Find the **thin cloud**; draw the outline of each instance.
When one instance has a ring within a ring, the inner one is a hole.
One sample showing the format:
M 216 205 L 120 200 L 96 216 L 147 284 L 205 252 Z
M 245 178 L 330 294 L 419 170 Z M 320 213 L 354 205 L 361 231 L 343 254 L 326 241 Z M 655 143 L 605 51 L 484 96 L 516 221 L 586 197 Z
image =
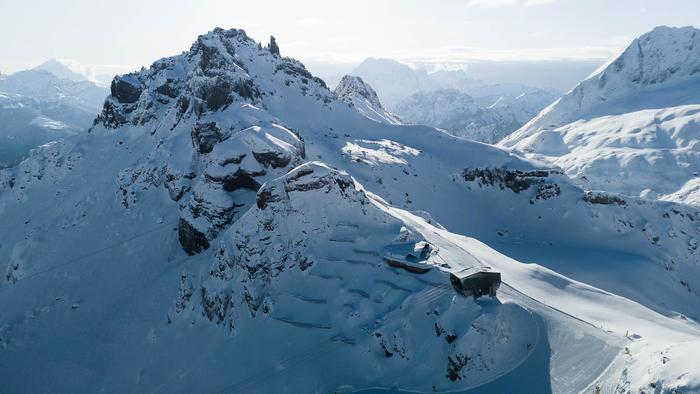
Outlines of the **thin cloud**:
M 526 0 L 524 4 L 526 6 L 534 6 L 551 4 L 559 0 Z
M 306 18 L 295 21 L 297 25 L 302 26 L 322 25 L 328 23 L 328 21 L 327 20 L 322 18 L 310 17 L 311 18 Z
M 619 47 L 615 46 L 599 45 L 599 46 L 567 47 L 531 48 L 496 50 L 474 47 L 445 46 L 422 52 L 399 50 L 385 52 L 340 54 L 336 53 L 298 53 L 297 55 L 301 60 L 332 63 L 358 63 L 368 57 L 389 58 L 401 61 L 408 64 L 428 63 L 433 64 L 461 64 L 482 61 L 519 62 L 519 61 L 534 62 L 559 61 L 604 61 L 619 52 Z
M 350 42 L 356 40 L 352 37 L 330 37 L 325 40 L 325 42 L 334 44 L 339 43 L 345 43 Z
M 294 41 L 292 42 L 287 43 L 281 42 L 280 45 L 281 47 L 286 48 L 292 48 L 309 47 L 311 44 L 309 42 L 303 41 Z
M 551 4 L 559 0 L 467 0 L 467 4 L 474 7 L 493 8 L 512 6 L 537 6 Z

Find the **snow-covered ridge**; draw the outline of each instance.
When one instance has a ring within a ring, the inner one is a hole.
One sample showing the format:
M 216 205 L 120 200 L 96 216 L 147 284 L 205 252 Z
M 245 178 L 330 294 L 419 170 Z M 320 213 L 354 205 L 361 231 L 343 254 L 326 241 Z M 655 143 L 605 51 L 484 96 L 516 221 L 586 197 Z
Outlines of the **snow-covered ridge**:
M 375 121 L 393 124 L 401 124 L 401 120 L 383 107 L 375 91 L 359 77 L 349 75 L 345 75 L 333 91 L 336 97 L 352 106 L 359 112 L 365 116 Z
M 45 70 L 25 70 L 10 75 L 0 81 L 0 92 L 19 95 L 38 100 L 65 104 L 90 113 L 99 113 L 100 106 L 108 92 L 89 81 L 74 81 L 60 78 Z
M 312 96 L 324 106 L 334 99 L 321 80 L 313 76 L 297 61 L 279 56 L 279 48 L 271 45 L 264 48 L 251 39 L 241 30 L 216 29 L 206 35 L 200 36 L 187 53 L 159 60 L 148 70 L 116 77 L 111 84 L 111 95 L 91 132 L 103 133 L 131 125 L 152 129 L 151 134 L 169 133 L 168 139 L 191 137 L 192 144 L 200 157 L 198 166 L 202 173 L 191 171 L 185 162 L 172 162 L 160 172 L 165 174 L 165 180 L 150 180 L 154 174 L 153 168 L 138 166 L 122 172 L 121 181 L 122 204 L 127 207 L 135 203 L 132 196 L 133 190 L 145 182 L 154 185 L 165 184 L 174 201 L 182 201 L 182 216 L 179 226 L 179 239 L 186 251 L 195 254 L 207 249 L 210 241 L 226 228 L 254 202 L 254 193 L 266 180 L 281 175 L 305 158 L 304 143 L 299 134 L 285 127 L 282 122 L 265 112 L 266 102 L 284 94 L 278 87 L 283 86 L 302 96 Z M 161 157 L 165 152 L 156 145 L 152 155 Z M 175 149 L 188 148 L 180 145 Z
M 334 92 L 338 98 L 351 104 L 353 95 L 357 94 L 369 101 L 371 105 L 381 109 L 382 106 L 375 91 L 359 77 L 349 75 L 345 75 L 341 80 L 334 90 Z
M 260 46 L 239 30 L 216 30 L 199 37 L 189 52 L 155 62 L 152 68 L 116 78 L 103 112 L 91 131 L 41 149 L 15 168 L 0 171 L 0 260 L 5 275 L 0 287 L 0 376 L 10 391 L 105 391 L 280 392 L 292 387 L 299 392 L 358 391 L 372 386 L 445 393 L 477 387 L 489 392 L 516 392 L 524 386 L 538 392 L 575 392 L 641 390 L 653 383 L 659 388 L 691 391 L 700 386 L 700 377 L 692 368 L 697 357 L 700 272 L 697 267 L 700 210 L 672 203 L 647 201 L 603 192 L 585 193 L 549 163 L 521 158 L 517 153 L 452 136 L 430 127 L 393 125 L 372 121 L 338 99 L 297 61 L 281 57 L 277 45 Z M 464 298 L 451 288 L 448 274 L 487 265 L 503 273 L 504 282 L 497 299 Z M 386 264 L 384 257 L 392 257 L 405 250 L 424 274 Z M 38 371 L 35 379 L 24 378 L 27 368 Z M 498 249 L 528 264 L 505 257 Z
M 586 121 L 579 121 L 551 130 L 541 131 L 516 143 L 514 148 L 537 156 L 565 169 L 569 175 L 579 180 L 585 187 L 601 190 L 607 190 L 635 196 L 642 194 L 648 197 L 655 198 L 674 193 L 700 172 L 700 105 L 689 105 L 655 110 L 644 110 L 621 115 L 599 117 Z
M 658 27 L 634 40 L 627 49 L 517 131 L 502 141 L 501 145 L 515 148 L 561 167 L 585 188 L 612 191 L 631 195 L 691 202 L 697 199 L 691 185 L 680 191 L 698 173 L 698 105 L 700 101 L 700 30 L 690 27 L 678 28 Z
M 611 60 L 565 95 L 502 142 L 505 146 L 512 146 L 518 141 L 542 129 L 556 128 L 577 120 L 586 119 L 607 115 L 615 115 L 645 109 L 655 109 L 674 106 L 699 103 L 697 93 L 700 88 L 700 30 L 693 27 L 676 28 L 661 26 L 637 38 L 617 57 Z
M 271 83 L 283 83 L 287 86 L 294 84 L 305 95 L 313 95 L 320 100 L 329 102 L 332 96 L 321 79 L 313 76 L 296 60 L 282 57 L 269 47 L 264 49 L 241 30 L 230 30 L 216 29 L 206 35 L 200 36 L 187 53 L 156 61 L 148 70 L 116 77 L 111 84 L 111 95 L 104 104 L 103 112 L 96 121 L 110 128 L 115 128 L 128 123 L 142 125 L 154 119 L 156 113 L 164 109 L 175 113 L 176 118 L 193 115 L 199 116 L 208 111 L 219 111 L 227 108 L 236 101 L 244 101 L 255 105 L 261 103 L 262 98 L 276 92 L 264 89 Z M 250 75 L 247 68 L 254 64 L 262 76 Z

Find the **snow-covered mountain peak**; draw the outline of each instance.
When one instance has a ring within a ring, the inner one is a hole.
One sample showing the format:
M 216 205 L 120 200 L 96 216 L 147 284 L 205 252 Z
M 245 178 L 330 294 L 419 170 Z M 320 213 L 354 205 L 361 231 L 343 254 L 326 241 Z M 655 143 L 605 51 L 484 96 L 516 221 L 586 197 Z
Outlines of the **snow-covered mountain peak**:
M 337 99 L 297 61 L 279 56 L 276 42 L 264 48 L 238 30 L 217 29 L 200 37 L 186 53 L 157 61 L 151 68 L 115 78 L 103 112 L 90 132 L 41 148 L 17 166 L 0 172 L 0 260 L 5 277 L 0 286 L 0 361 L 4 386 L 15 392 L 72 392 L 115 391 L 278 392 L 350 392 L 376 386 L 423 392 L 452 392 L 479 387 L 482 392 L 516 392 L 524 386 L 540 392 L 633 391 L 654 385 L 691 391 L 700 385 L 692 368 L 700 341 L 695 322 L 700 303 L 697 296 L 698 210 L 671 203 L 656 203 L 604 193 L 584 193 L 558 170 L 506 150 L 458 138 L 430 127 L 393 125 L 372 121 Z M 453 290 L 450 276 L 487 266 L 504 274 L 497 299 L 473 299 Z M 475 236 L 529 264 L 521 264 L 464 235 Z M 25 379 L 27 366 L 42 372 L 39 379 Z
M 187 253 L 196 254 L 209 248 L 209 243 L 255 203 L 255 192 L 267 181 L 283 174 L 301 163 L 305 156 L 305 144 L 300 135 L 275 116 L 276 109 L 286 108 L 291 101 L 307 108 L 312 102 L 322 107 L 335 103 L 335 99 L 322 80 L 311 75 L 299 61 L 279 56 L 279 48 L 273 39 L 266 48 L 255 42 L 242 30 L 217 28 L 199 37 L 189 50 L 179 55 L 158 60 L 148 69 L 114 78 L 111 85 L 111 94 L 91 131 L 96 134 L 112 134 L 115 129 L 121 131 L 130 130 L 132 134 L 156 136 L 150 142 L 150 160 L 165 166 L 165 184 L 171 198 L 180 203 L 179 241 Z M 130 193 L 136 188 L 153 186 L 151 167 L 140 165 L 121 173 L 122 206 L 130 207 L 137 203 Z
M 361 76 L 363 80 L 372 85 L 376 90 L 383 103 L 389 108 L 393 110 L 396 103 L 400 100 L 418 91 L 431 91 L 439 88 L 441 86 L 430 77 L 426 71 L 422 69 L 414 69 L 407 65 L 396 60 L 379 58 L 367 58 L 353 70 L 350 74 Z
M 678 28 L 665 26 L 659 26 L 635 39 L 619 56 L 592 75 L 589 79 L 599 79 L 599 83 L 606 84 L 605 78 L 612 78 L 616 75 L 625 81 L 640 85 L 650 85 L 662 83 L 672 78 L 679 78 L 700 73 L 700 30 L 690 26 Z
M 348 103 L 352 103 L 352 98 L 355 94 L 359 95 L 369 101 L 373 105 L 379 108 L 383 108 L 376 93 L 372 88 L 359 77 L 350 75 L 345 75 L 334 90 L 335 95 L 340 99 Z
M 605 190 L 631 195 L 680 201 L 696 202 L 695 178 L 700 166 L 698 159 L 698 105 L 700 101 L 700 30 L 693 27 L 676 28 L 661 26 L 637 38 L 621 53 L 517 131 L 503 140 L 501 144 L 549 161 L 562 168 L 586 188 Z
M 543 129 L 552 129 L 579 120 L 588 120 L 599 116 L 616 115 L 636 111 L 700 103 L 697 93 L 700 89 L 700 30 L 693 27 L 678 28 L 661 26 L 637 38 L 619 55 L 613 58 L 569 92 L 544 110 L 538 115 L 501 142 L 507 146 L 513 146 L 519 141 Z
M 52 58 L 35 67 L 34 70 L 41 70 L 46 71 L 61 79 L 66 79 L 70 80 L 74 82 L 84 82 L 89 81 L 88 78 L 83 75 L 77 73 L 72 70 L 67 66 L 59 61 L 53 58 Z
M 401 124 L 400 119 L 385 109 L 381 103 L 376 93 L 372 87 L 357 76 L 345 75 L 333 91 L 334 95 L 340 100 L 350 105 L 363 115 L 375 121 L 392 124 Z
M 332 101 L 333 97 L 322 80 L 310 74 L 301 63 L 293 59 L 280 57 L 278 44 L 264 47 L 246 35 L 245 31 L 238 29 L 226 30 L 217 28 L 206 34 L 199 36 L 188 52 L 179 55 L 158 60 L 148 69 L 115 77 L 111 85 L 111 96 L 106 100 L 103 111 L 96 121 L 108 128 L 116 128 L 127 123 L 143 125 L 160 117 L 159 111 L 172 113 L 177 121 L 192 115 L 200 118 L 203 114 L 225 110 L 235 102 L 246 102 L 250 104 L 265 107 L 269 101 L 276 101 L 273 97 L 286 87 L 304 96 L 313 96 L 325 103 Z

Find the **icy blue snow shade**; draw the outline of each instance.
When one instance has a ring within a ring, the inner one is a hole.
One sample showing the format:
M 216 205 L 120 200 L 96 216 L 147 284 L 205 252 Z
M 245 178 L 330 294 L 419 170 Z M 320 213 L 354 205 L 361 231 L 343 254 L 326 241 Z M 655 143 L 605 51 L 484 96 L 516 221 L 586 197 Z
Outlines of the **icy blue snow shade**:
M 0 259 L 4 272 L 0 312 L 0 378 L 9 392 L 79 392 L 110 391 L 213 392 L 253 380 L 252 392 L 359 390 L 370 387 L 397 387 L 425 392 L 466 390 L 481 385 L 508 389 L 511 379 L 534 377 L 538 388 L 559 392 L 614 391 L 619 385 L 639 391 L 650 384 L 645 374 L 652 368 L 658 384 L 693 392 L 700 377 L 687 367 L 696 364 L 700 336 L 695 315 L 700 308 L 694 285 L 700 281 L 696 265 L 699 212 L 695 207 L 600 192 L 586 192 L 558 169 L 513 151 L 458 138 L 428 127 L 383 124 L 369 119 L 339 100 L 299 62 L 277 56 L 239 30 L 217 29 L 201 37 L 182 55 L 166 58 L 128 78 L 140 81 L 105 101 L 105 108 L 92 130 L 42 149 L 13 169 L 0 171 Z M 486 265 L 503 274 L 497 301 L 484 302 L 454 295 L 449 286 L 449 273 Z M 387 266 L 381 258 L 388 245 L 429 243 L 439 257 L 426 259 L 427 273 L 416 274 Z M 25 280 L 21 278 L 167 223 L 178 222 L 178 231 L 165 227 L 100 254 Z M 314 354 L 308 364 L 292 362 L 284 374 L 271 373 L 299 355 Z M 537 375 L 525 374 L 533 364 L 548 368 Z M 309 351 L 325 340 L 329 351 Z

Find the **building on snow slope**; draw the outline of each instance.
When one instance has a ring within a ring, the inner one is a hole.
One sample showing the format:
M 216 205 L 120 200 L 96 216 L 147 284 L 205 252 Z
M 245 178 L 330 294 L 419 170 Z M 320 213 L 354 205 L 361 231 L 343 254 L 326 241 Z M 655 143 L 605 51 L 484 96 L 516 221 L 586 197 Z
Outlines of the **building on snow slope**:
M 698 210 L 686 206 L 583 191 L 558 170 L 499 148 L 460 139 L 428 127 L 391 125 L 372 121 L 340 101 L 300 63 L 256 43 L 241 30 L 216 29 L 200 37 L 187 53 L 158 60 L 148 69 L 115 78 L 101 114 L 89 132 L 43 148 L 17 166 L 0 172 L 0 262 L 4 262 L 0 301 L 0 376 L 10 391 L 200 391 L 257 392 L 356 391 L 376 386 L 409 391 L 514 390 L 527 386 L 538 392 L 642 390 L 651 386 L 689 391 L 698 389 L 700 376 L 691 367 L 697 359 L 700 272 L 697 266 Z M 451 273 L 488 265 L 504 275 L 498 298 L 472 299 L 456 294 L 448 281 Z M 397 246 L 430 247 L 421 263 L 428 272 L 419 274 L 386 265 L 381 257 Z

